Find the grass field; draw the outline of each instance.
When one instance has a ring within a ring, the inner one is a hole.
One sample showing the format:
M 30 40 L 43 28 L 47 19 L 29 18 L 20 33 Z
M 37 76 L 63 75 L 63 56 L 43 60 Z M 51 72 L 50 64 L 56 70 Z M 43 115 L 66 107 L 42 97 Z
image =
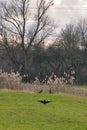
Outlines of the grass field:
M 54 94 L 32 94 L 20 92 L 9 92 L 1 91 L 0 94 L 0 130 L 87 130 L 87 98 L 84 98 L 75 96 L 71 96 L 63 94 L 58 94 L 52 95 Z M 52 102 L 48 104 L 44 105 L 37 101 L 40 99 L 42 99 L 51 100 Z

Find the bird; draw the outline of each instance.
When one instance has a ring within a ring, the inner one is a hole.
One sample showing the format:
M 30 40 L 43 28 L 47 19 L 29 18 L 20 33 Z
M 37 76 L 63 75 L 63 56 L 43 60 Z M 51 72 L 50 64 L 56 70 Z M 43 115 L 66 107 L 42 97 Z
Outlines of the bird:
M 42 88 L 39 92 L 39 93 L 43 93 L 43 92 Z
M 37 101 L 43 104 L 46 104 L 51 102 L 52 101 L 44 100 L 39 100 Z
M 49 93 L 50 94 L 52 94 L 52 90 L 50 88 Z

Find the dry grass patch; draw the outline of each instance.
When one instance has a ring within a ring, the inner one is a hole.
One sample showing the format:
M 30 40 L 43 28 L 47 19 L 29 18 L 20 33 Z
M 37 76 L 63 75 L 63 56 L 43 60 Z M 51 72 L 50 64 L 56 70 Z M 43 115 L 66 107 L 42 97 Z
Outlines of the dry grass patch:
M 38 84 L 40 85 L 36 84 L 22 84 L 22 91 L 26 92 L 35 93 L 40 93 L 38 94 L 42 93 L 46 94 L 44 93 L 51 94 L 56 94 L 65 93 L 71 95 L 75 95 L 83 97 L 87 97 L 87 91 L 86 87 L 83 89 L 81 89 L 85 86 L 80 87 L 78 86 L 73 87 L 75 86 L 60 85 L 46 85 L 42 84 L 44 85 Z
M 22 79 L 19 73 L 17 72 L 18 73 L 10 72 L 12 73 L 4 72 L 0 71 L 0 89 L 17 89 L 17 90 L 21 88 L 21 79 Z

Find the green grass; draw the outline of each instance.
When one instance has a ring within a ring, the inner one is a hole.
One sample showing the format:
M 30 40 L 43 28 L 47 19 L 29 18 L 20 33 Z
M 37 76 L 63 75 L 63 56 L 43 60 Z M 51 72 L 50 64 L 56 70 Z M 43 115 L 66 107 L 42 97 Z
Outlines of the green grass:
M 87 130 L 87 98 L 83 98 L 74 96 L 65 95 L 63 94 L 55 95 L 49 94 L 51 95 L 45 94 L 33 94 L 18 92 L 9 92 L 1 91 L 0 94 L 0 130 Z M 48 104 L 44 105 L 38 102 L 39 99 L 42 99 L 51 100 L 52 102 Z
M 87 86 L 74 86 L 74 89 L 80 90 L 87 91 Z
M 87 91 L 87 85 L 82 85 L 84 86 L 80 85 L 67 85 L 66 87 L 77 90 L 80 90 Z

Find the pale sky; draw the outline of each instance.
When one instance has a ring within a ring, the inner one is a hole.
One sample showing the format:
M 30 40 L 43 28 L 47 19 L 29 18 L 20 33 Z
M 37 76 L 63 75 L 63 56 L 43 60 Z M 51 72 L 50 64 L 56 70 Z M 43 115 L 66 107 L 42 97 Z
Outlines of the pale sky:
M 66 24 L 71 23 L 75 23 L 79 20 L 85 18 L 87 18 L 87 0 L 54 0 L 54 4 L 51 8 L 49 12 L 49 14 L 52 20 L 53 20 L 56 27 L 55 30 L 56 33 L 59 33 L 60 29 L 65 27 Z M 46 0 L 49 1 L 51 0 Z
M 54 4 L 51 8 L 49 12 L 49 14 L 52 19 L 55 23 L 55 24 L 59 24 L 59 25 L 63 26 L 71 21 L 72 22 L 80 18 L 87 17 L 87 0 L 54 0 Z M 31 4 L 31 8 L 32 6 L 34 11 L 34 5 L 35 7 L 36 0 L 29 0 L 32 2 L 30 2 Z M 52 0 L 46 0 L 48 2 Z M 0 0 L 1 1 L 6 1 L 4 0 Z M 9 1 L 11 0 L 7 0 L 7 2 Z
M 51 19 L 55 25 L 56 27 L 55 32 L 59 31 L 59 30 L 67 24 L 71 22 L 74 23 L 78 20 L 83 18 L 87 18 L 87 0 L 54 0 L 54 5 L 50 8 L 49 13 L 49 15 Z M 36 2 L 36 0 L 30 0 L 31 2 L 31 6 L 33 11 L 34 11 L 34 7 Z M 51 0 L 45 0 L 48 2 Z M 0 0 L 0 1 L 4 1 L 5 0 Z M 10 0 L 6 0 L 8 1 Z
M 54 5 L 50 8 L 49 15 L 52 20 L 57 28 L 56 27 L 56 31 L 61 28 L 65 26 L 67 24 L 71 22 L 73 23 L 74 21 L 74 23 L 78 20 L 83 18 L 87 18 L 87 0 L 54 0 Z M 37 0 L 30 0 L 32 1 L 30 2 L 34 4 L 31 4 L 31 6 L 35 7 L 34 6 L 35 1 Z M 51 0 L 45 0 L 48 2 Z
M 78 19 L 86 17 L 85 18 L 87 17 L 87 0 L 54 0 L 54 6 L 50 9 L 51 15 L 51 16 L 54 20 L 56 24 L 58 22 L 62 27 L 65 23 L 66 24 L 71 21 L 72 22 L 77 20 Z

